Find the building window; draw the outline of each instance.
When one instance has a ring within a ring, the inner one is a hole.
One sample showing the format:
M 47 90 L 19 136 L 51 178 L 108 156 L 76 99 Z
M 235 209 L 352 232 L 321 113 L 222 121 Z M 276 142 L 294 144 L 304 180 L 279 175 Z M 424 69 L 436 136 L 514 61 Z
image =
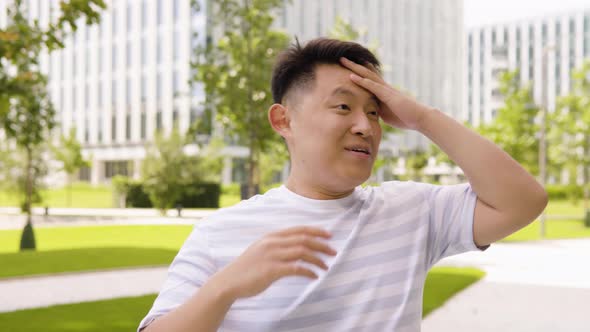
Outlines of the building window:
M 113 104 L 113 114 L 111 118 L 111 137 L 112 141 L 116 141 L 117 137 L 117 122 L 115 112 L 115 108 Z
M 98 126 L 97 124 L 98 130 L 98 141 L 100 144 L 103 140 L 103 120 L 101 112 L 99 110 L 98 117 Z
M 72 76 L 74 79 L 77 75 L 77 64 L 76 66 L 77 58 L 77 52 L 74 50 L 72 53 Z
M 102 101 L 103 95 L 103 90 L 102 81 L 99 81 L 98 84 L 98 92 L 97 103 L 99 107 L 102 107 L 103 105 L 103 99 Z
M 117 67 L 117 46 L 118 45 L 114 44 L 112 46 L 112 56 L 111 63 L 112 71 L 115 72 Z
M 143 75 L 140 83 L 141 95 L 141 100 L 144 101 L 147 99 L 147 86 L 146 77 L 144 76 Z
M 545 45 L 547 44 L 547 25 L 548 24 L 544 23 L 542 25 L 542 44 Z
M 117 175 L 128 176 L 132 174 L 133 169 L 132 164 L 128 161 L 105 161 L 105 179 L 109 179 Z
M 156 131 L 160 131 L 162 128 L 162 113 L 160 109 L 158 109 L 156 115 Z
M 132 64 L 132 44 L 130 40 L 128 41 L 127 42 L 126 55 L 127 65 L 129 68 Z
M 131 103 L 131 81 L 129 77 L 126 80 L 126 88 L 125 95 L 126 105 L 130 105 Z
M 162 49 L 163 45 L 162 41 L 161 34 L 158 34 L 157 43 L 156 48 L 157 48 L 156 52 L 157 58 L 157 65 L 163 64 L 162 63 L 162 54 L 163 50 Z
M 147 62 L 147 56 L 146 43 L 145 38 L 142 37 L 140 41 L 141 43 L 141 59 L 142 67 L 145 67 Z
M 157 74 L 156 83 L 157 87 L 156 94 L 156 98 L 158 102 L 161 100 L 162 94 L 162 89 L 161 74 L 159 73 Z
M 88 110 L 89 104 L 89 85 L 87 82 L 85 85 L 85 91 L 84 96 L 86 112 Z
M 127 22 L 127 32 L 130 32 L 132 29 L 132 10 L 130 2 L 127 6 L 127 11 L 126 16 Z
M 126 139 L 127 141 L 131 140 L 131 120 L 130 109 L 128 108 L 125 120 L 126 122 L 125 127 L 126 125 Z
M 179 53 L 178 36 L 179 33 L 178 30 L 174 30 L 172 37 L 173 41 L 173 59 L 175 60 L 179 58 Z
M 88 76 L 90 68 L 90 52 L 89 47 L 86 47 L 85 52 L 85 74 Z
M 97 72 L 98 70 L 98 75 L 101 75 L 103 71 L 103 57 L 102 53 L 103 51 L 102 47 L 99 47 L 98 52 L 98 65 Z
M 111 33 L 113 37 L 114 37 L 117 30 L 117 7 L 113 2 L 112 14 L 111 18 L 112 28 Z
M 140 120 L 141 122 L 140 135 L 142 140 L 146 138 L 146 120 L 145 105 L 142 105 L 142 111 Z
M 173 0 L 173 8 L 174 18 L 176 22 L 180 16 L 179 0 Z
M 112 81 L 111 94 L 111 98 L 112 104 L 116 104 L 117 100 L 117 84 L 116 80 L 113 79 Z
M 142 27 L 145 29 L 147 26 L 147 4 L 145 0 L 143 0 L 141 4 L 141 11 L 142 23 Z
M 158 26 L 162 24 L 162 0 L 157 0 L 157 24 Z
M 84 139 L 85 143 L 88 143 L 89 141 L 89 122 L 87 117 L 85 118 L 85 122 Z
M 173 93 L 175 97 L 177 97 L 179 92 L 180 85 L 180 81 L 178 72 L 176 69 L 173 73 Z

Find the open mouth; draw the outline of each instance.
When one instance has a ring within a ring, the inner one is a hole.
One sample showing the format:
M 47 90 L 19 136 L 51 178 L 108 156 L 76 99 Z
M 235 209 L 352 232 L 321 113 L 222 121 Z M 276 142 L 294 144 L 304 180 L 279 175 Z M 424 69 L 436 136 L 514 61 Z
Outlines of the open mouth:
M 368 155 L 370 155 L 370 154 L 369 150 L 361 148 L 346 148 L 347 151 L 349 151 L 361 153 Z

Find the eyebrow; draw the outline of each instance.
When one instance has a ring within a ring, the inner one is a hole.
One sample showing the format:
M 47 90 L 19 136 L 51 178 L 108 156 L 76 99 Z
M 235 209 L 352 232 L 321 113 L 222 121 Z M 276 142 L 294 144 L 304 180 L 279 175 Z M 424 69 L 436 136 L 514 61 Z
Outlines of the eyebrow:
M 331 93 L 330 97 L 333 97 L 339 95 L 343 95 L 355 97 L 356 95 L 354 92 L 344 87 L 338 87 Z M 372 95 L 371 94 L 370 100 L 374 102 L 377 106 L 380 106 L 380 102 L 378 98 L 376 96 Z

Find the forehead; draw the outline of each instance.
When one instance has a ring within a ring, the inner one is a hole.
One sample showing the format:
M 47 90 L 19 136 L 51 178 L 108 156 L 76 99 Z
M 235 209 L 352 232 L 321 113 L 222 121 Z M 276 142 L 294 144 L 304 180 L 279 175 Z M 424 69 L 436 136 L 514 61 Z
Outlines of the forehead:
M 316 67 L 315 72 L 315 79 L 313 93 L 316 97 L 327 98 L 332 96 L 347 95 L 354 97 L 366 99 L 370 99 L 374 98 L 374 95 L 351 81 L 350 77 L 351 71 L 348 69 L 336 64 L 321 64 Z M 341 93 L 344 92 L 352 92 L 352 94 L 346 93 Z

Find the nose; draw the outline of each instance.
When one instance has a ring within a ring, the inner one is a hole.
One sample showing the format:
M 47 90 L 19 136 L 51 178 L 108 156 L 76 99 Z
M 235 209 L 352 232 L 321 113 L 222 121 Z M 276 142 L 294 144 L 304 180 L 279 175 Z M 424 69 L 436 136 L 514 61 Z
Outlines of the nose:
M 368 114 L 361 110 L 356 112 L 353 119 L 353 123 L 351 129 L 352 134 L 363 137 L 369 137 L 373 135 L 373 128 L 371 124 L 371 121 Z

